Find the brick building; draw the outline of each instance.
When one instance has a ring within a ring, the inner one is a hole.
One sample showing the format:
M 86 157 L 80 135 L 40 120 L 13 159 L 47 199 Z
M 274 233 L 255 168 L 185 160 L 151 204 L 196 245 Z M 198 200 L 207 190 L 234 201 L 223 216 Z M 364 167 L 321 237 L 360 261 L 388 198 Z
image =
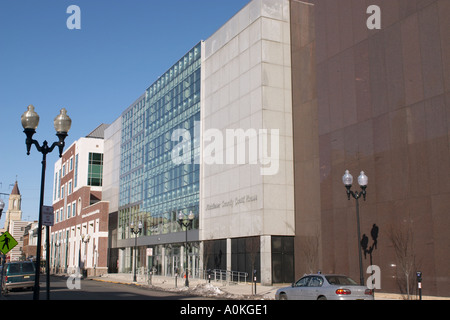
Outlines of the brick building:
M 55 163 L 54 172 L 53 205 L 55 217 L 50 236 L 50 254 L 51 260 L 50 265 L 54 273 L 74 273 L 80 270 L 88 275 L 98 275 L 106 272 L 108 228 L 108 202 L 102 201 L 103 159 L 103 132 L 107 125 L 101 125 L 85 137 L 80 139 L 67 148 L 62 157 Z

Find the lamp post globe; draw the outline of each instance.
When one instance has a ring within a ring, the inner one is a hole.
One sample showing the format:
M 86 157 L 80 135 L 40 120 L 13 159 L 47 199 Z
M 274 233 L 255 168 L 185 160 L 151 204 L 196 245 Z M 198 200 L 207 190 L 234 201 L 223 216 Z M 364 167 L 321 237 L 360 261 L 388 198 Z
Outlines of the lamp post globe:
M 64 108 L 62 108 L 59 115 L 54 119 L 54 127 L 57 133 L 63 133 L 67 134 L 69 131 L 71 127 L 72 122 L 71 118 L 67 115 L 67 110 Z
M 358 178 L 358 184 L 362 187 L 366 187 L 368 183 L 368 178 L 365 174 L 364 171 L 361 171 L 361 173 L 359 177 Z
M 38 114 L 36 113 L 34 109 L 35 109 L 33 105 L 30 105 L 27 107 L 27 111 L 23 113 L 21 117 L 21 121 L 22 125 L 25 130 L 31 130 L 35 131 L 38 127 L 40 118 Z
M 344 175 L 342 179 L 344 185 L 347 186 L 351 186 L 353 183 L 353 177 L 349 172 L 349 170 L 346 170 Z

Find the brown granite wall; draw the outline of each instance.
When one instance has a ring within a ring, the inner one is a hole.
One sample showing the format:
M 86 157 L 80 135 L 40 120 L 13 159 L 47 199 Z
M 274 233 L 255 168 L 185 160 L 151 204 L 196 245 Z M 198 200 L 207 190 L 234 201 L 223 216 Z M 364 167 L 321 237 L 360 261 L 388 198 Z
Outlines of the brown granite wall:
M 411 255 L 414 259 L 414 269 L 423 271 L 423 294 L 450 296 L 450 270 L 448 266 L 450 249 L 450 160 L 450 21 L 450 0 L 311 0 L 312 9 L 298 1 L 292 0 L 292 32 L 294 141 L 297 232 L 296 249 L 296 275 L 305 272 L 305 256 L 301 249 L 301 238 L 316 226 L 320 226 L 319 266 L 323 272 L 345 273 L 359 280 L 358 254 L 354 200 L 348 201 L 341 178 L 347 168 L 354 176 L 354 189 L 359 189 L 356 179 L 362 169 L 368 175 L 367 202 L 360 201 L 361 233 L 368 236 L 370 246 L 372 242 L 370 232 L 374 223 L 379 227 L 378 244 L 372 255 L 373 263 L 381 267 L 383 291 L 399 292 L 399 281 L 402 277 L 401 260 L 396 255 L 390 235 L 395 234 L 411 235 Z M 370 15 L 365 12 L 370 5 L 378 5 L 381 10 L 381 30 L 368 30 L 366 23 Z M 363 262 L 364 269 L 370 264 L 368 256 Z

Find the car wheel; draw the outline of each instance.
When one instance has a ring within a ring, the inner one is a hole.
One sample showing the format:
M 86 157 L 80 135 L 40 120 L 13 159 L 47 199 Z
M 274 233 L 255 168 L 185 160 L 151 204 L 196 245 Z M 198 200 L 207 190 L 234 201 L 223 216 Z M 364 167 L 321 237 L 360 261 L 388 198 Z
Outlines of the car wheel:
M 328 299 L 324 296 L 319 296 L 317 300 L 326 300 Z
M 279 300 L 288 300 L 287 297 L 287 295 L 285 293 L 281 293 L 279 296 Z

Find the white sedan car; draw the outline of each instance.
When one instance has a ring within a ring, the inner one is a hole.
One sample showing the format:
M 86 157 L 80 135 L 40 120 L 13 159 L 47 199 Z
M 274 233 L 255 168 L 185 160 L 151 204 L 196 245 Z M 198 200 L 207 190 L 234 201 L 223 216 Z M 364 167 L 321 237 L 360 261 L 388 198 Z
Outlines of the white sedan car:
M 365 286 L 358 285 L 355 281 L 348 277 L 343 275 L 335 275 L 311 274 L 303 276 L 303 277 L 289 287 L 286 287 L 278 289 L 275 296 L 276 300 L 373 300 L 373 296 L 372 291 Z

